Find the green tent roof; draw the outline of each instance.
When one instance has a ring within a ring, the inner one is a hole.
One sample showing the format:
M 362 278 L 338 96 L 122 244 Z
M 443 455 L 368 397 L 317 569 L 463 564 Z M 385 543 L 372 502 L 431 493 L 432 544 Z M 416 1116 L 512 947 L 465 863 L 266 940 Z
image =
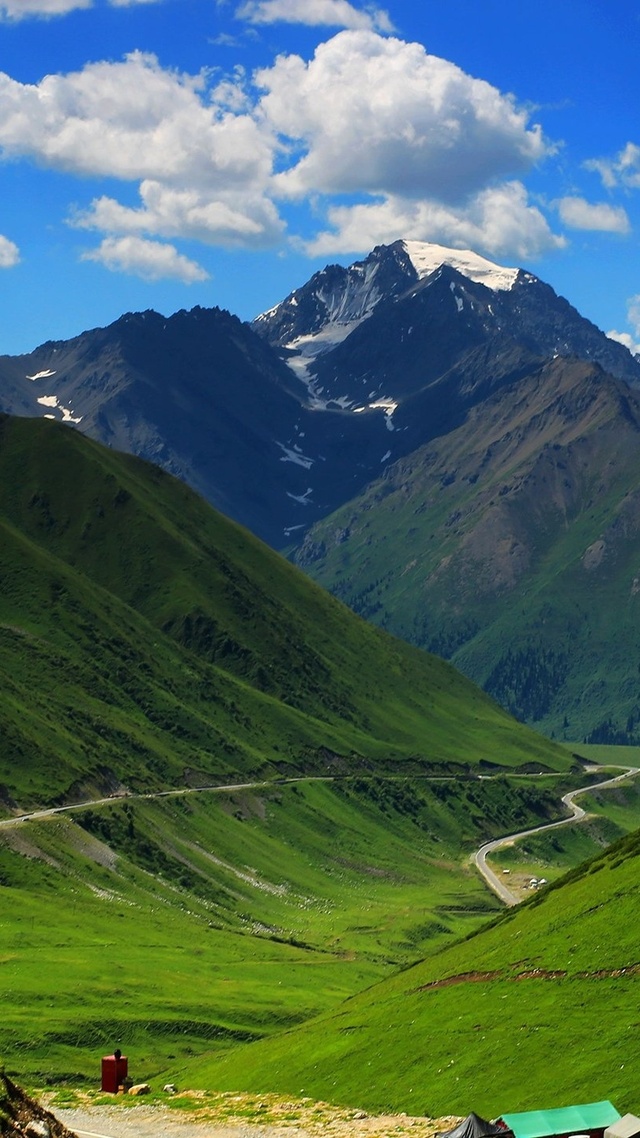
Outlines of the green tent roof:
M 600 1128 L 605 1128 L 620 1119 L 620 1114 L 608 1100 L 594 1103 L 572 1106 L 558 1109 L 527 1112 L 502 1115 L 502 1120 L 514 1133 L 516 1138 L 545 1138 L 549 1136 L 567 1134 L 579 1134 Z

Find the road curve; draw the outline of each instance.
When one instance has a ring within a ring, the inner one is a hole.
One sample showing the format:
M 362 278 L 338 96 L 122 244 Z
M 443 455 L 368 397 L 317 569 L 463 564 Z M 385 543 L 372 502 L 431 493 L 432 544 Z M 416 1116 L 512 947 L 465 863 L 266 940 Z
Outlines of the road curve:
M 486 857 L 498 849 L 531 835 L 582 821 L 587 817 L 586 812 L 573 801 L 578 796 L 595 790 L 614 787 L 640 773 L 640 768 L 626 767 L 623 773 L 614 777 L 592 785 L 575 789 L 562 796 L 561 800 L 572 812 L 571 816 L 558 821 L 541 825 L 486 842 L 477 850 L 473 858 L 474 863 L 487 884 L 507 906 L 513 906 L 519 903 L 518 899 L 486 863 Z
M 473 854 L 473 861 L 487 884 L 508 907 L 518 904 L 519 900 L 486 863 L 486 857 L 497 849 L 533 834 L 582 821 L 587 813 L 573 802 L 575 798 L 590 791 L 611 787 L 640 774 L 640 767 L 625 767 L 624 773 L 590 786 L 577 788 L 564 795 L 561 800 L 572 812 L 571 816 L 552 823 L 548 823 L 486 842 Z M 274 780 L 261 780 L 254 782 L 173 789 L 162 791 L 136 794 L 128 793 L 43 809 L 0 820 L 0 828 L 15 827 L 27 822 L 126 800 L 149 800 L 167 797 L 207 792 L 229 792 L 275 785 Z M 290 783 L 302 781 L 333 781 L 332 776 L 298 776 L 286 779 L 278 779 L 277 783 Z

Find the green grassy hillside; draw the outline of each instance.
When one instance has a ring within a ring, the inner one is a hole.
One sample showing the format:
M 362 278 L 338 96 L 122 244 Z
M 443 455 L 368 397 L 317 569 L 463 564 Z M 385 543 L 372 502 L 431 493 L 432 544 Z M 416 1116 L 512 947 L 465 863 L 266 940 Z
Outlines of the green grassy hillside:
M 210 509 L 184 485 L 137 460 L 119 456 L 52 422 L 0 419 L 0 671 L 4 696 L 0 713 L 0 1048 L 10 1073 L 26 1074 L 30 1082 L 95 1079 L 100 1055 L 117 1044 L 130 1054 L 135 1075 L 173 1077 L 196 1086 L 236 1080 L 244 1059 L 215 1074 L 203 1057 L 241 1044 L 258 1057 L 269 1039 L 284 1049 L 274 1067 L 298 1077 L 295 1035 L 276 1036 L 331 1010 L 431 950 L 475 930 L 498 906 L 470 868 L 469 854 L 483 839 L 551 817 L 574 756 L 518 724 L 450 666 L 369 626 L 274 553 Z M 19 820 L 34 805 L 114 794 L 113 800 L 47 818 Z M 342 1085 L 317 1076 L 326 1098 L 350 1097 L 353 1066 L 347 1054 Z M 227 789 L 145 799 L 146 792 L 213 784 Z M 404 1042 L 386 1033 L 388 1063 L 402 1062 Z M 501 772 L 551 772 L 508 781 Z M 292 1064 L 281 1062 L 293 1039 Z M 241 1078 L 253 1080 L 253 1058 Z M 238 787 L 260 778 L 267 786 Z
M 135 789 L 314 771 L 387 768 L 420 771 L 426 766 L 494 761 L 508 767 L 532 764 L 561 769 L 571 758 L 518 725 L 451 667 L 369 627 L 243 530 L 216 513 L 184 485 L 143 462 L 114 453 L 53 422 L 0 419 L 0 669 L 4 697 L 0 717 L 0 795 L 8 808 L 115 789 L 122 782 Z
M 334 781 L 319 779 L 233 791 L 186 792 L 157 799 L 122 799 L 61 815 L 0 826 L 0 1051 L 10 1071 L 34 1084 L 63 1082 L 95 1087 L 101 1054 L 118 1045 L 129 1054 L 134 1078 L 157 1079 L 158 1071 L 183 1069 L 203 1054 L 275 1034 L 333 1007 L 433 948 L 471 931 L 499 909 L 498 902 L 471 869 L 469 850 L 505 828 L 542 821 L 557 812 L 554 780 L 415 780 L 358 778 Z
M 462 426 L 390 467 L 362 496 L 314 528 L 295 557 L 315 579 L 373 622 L 451 660 L 517 716 L 556 738 L 607 743 L 640 742 L 640 588 L 638 581 L 640 518 L 640 406 L 635 395 L 594 366 L 575 360 L 557 359 L 473 409 Z
M 635 832 L 523 905 L 505 912 L 491 926 L 352 998 L 337 1010 L 270 1040 L 231 1050 L 226 1056 L 189 1064 L 187 1077 L 199 1085 L 304 1094 L 376 1110 L 388 1108 L 437 1116 L 445 1111 L 466 1114 L 471 1108 L 490 1118 L 504 1112 L 610 1098 L 623 1114 L 637 1106 L 637 1067 L 640 1060 L 637 987 L 640 979 L 635 918 L 640 892 L 640 832 Z

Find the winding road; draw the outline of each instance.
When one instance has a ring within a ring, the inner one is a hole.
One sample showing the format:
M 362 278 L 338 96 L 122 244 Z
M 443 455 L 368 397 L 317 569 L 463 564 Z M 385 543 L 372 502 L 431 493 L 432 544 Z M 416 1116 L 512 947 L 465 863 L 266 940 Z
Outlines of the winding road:
M 589 792 L 613 787 L 640 774 L 640 767 L 624 767 L 623 773 L 589 786 L 574 789 L 566 793 L 561 800 L 572 812 L 570 816 L 555 822 L 544 824 L 485 842 L 473 856 L 473 861 L 489 888 L 509 907 L 519 903 L 519 899 L 487 864 L 487 857 L 496 851 L 528 836 L 583 821 L 587 816 L 586 812 L 573 801 L 579 796 Z M 273 780 L 263 780 L 258 782 L 185 788 L 138 794 L 123 793 L 77 803 L 48 808 L 0 820 L 0 828 L 15 827 L 33 820 L 41 819 L 125 800 L 147 800 L 206 792 L 223 793 L 274 785 Z M 331 776 L 309 776 L 312 780 L 331 781 Z M 303 781 L 303 777 L 278 780 L 285 783 Z M 603 770 L 607 767 L 594 767 L 590 770 Z
M 572 812 L 571 816 L 555 822 L 544 824 L 484 843 L 474 855 L 473 860 L 477 868 L 487 884 L 507 906 L 513 906 L 519 903 L 519 899 L 486 863 L 487 856 L 502 848 L 531 835 L 583 821 L 588 814 L 574 802 L 575 798 L 591 791 L 615 787 L 622 782 L 640 774 L 640 767 L 624 767 L 624 773 L 598 783 L 585 787 L 574 789 L 563 796 L 561 800 Z M 601 767 L 593 769 L 607 769 Z

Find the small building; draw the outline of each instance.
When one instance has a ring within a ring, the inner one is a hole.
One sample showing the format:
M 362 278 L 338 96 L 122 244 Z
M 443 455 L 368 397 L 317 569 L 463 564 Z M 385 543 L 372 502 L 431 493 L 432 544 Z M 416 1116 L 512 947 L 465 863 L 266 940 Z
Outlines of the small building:
M 640 1138 L 640 1119 L 632 1114 L 627 1114 L 607 1128 L 604 1133 L 604 1138 Z
M 571 1106 L 563 1108 L 508 1114 L 502 1115 L 501 1121 L 513 1132 L 516 1138 L 579 1138 L 604 1138 L 605 1131 L 621 1120 L 620 1114 L 610 1102 L 605 1100 L 600 1102 Z M 615 1138 L 627 1138 L 623 1134 Z

